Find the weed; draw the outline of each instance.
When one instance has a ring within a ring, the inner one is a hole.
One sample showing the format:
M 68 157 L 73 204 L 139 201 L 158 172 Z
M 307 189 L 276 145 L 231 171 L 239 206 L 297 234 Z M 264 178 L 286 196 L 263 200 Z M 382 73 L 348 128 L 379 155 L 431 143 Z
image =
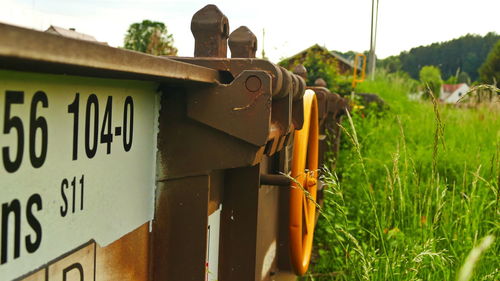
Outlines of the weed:
M 347 116 L 342 124 L 343 136 L 340 153 L 336 162 L 336 171 L 327 166 L 322 179 L 326 183 L 325 200 L 321 213 L 326 219 L 320 218 L 315 239 L 317 253 L 311 267 L 312 271 L 307 280 L 454 280 L 500 280 L 500 244 L 491 240 L 488 251 L 481 251 L 481 255 L 474 254 L 481 237 L 498 237 L 500 233 L 499 193 L 500 189 L 500 119 L 497 109 L 491 107 L 461 108 L 445 106 L 435 102 L 408 101 L 407 96 L 412 84 L 402 75 L 381 73 L 375 81 L 360 84 L 360 91 L 379 93 L 389 105 L 389 111 L 384 115 L 371 114 Z M 471 279 L 458 279 L 463 275 Z

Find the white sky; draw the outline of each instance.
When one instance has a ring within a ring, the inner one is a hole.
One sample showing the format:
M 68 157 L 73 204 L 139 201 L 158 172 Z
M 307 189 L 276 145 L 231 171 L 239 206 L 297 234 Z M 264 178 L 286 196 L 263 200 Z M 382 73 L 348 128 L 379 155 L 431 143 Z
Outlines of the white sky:
M 174 37 L 174 44 L 179 50 L 179 56 L 193 56 L 194 41 L 190 29 L 190 22 L 193 14 L 207 4 L 216 4 L 229 19 L 230 31 L 234 30 L 241 25 L 246 25 L 257 35 L 259 43 L 258 57 L 262 49 L 262 31 L 265 27 L 265 53 L 274 62 L 294 54 L 316 43 L 333 50 L 345 51 L 352 50 L 360 52 L 369 49 L 371 0 L 332 0 L 326 1 L 314 0 L 290 1 L 256 0 L 211 1 L 191 0 L 68 0 L 64 1 L 50 0 L 0 0 L 0 22 L 8 23 L 45 31 L 51 24 L 66 28 L 74 27 L 78 31 L 95 36 L 100 41 L 104 41 L 113 46 L 122 46 L 125 32 L 131 23 L 149 19 L 166 23 L 169 31 Z M 380 0 L 378 35 L 376 52 L 380 59 L 417 46 L 449 40 L 470 33 L 484 35 L 491 30 L 500 34 L 500 0 Z

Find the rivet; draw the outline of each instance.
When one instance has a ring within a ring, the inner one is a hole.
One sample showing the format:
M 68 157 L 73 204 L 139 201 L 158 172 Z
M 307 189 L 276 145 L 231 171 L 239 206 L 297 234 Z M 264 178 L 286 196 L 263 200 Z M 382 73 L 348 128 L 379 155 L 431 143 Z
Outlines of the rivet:
M 246 80 L 245 85 L 248 91 L 253 92 L 260 90 L 262 83 L 260 79 L 256 76 L 252 75 L 253 76 L 249 76 Z

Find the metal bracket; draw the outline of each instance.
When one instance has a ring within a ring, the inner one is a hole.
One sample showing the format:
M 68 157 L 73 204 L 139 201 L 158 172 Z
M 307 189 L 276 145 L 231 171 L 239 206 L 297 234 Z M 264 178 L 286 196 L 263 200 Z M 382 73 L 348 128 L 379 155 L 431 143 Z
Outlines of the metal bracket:
M 245 26 L 241 26 L 231 33 L 229 37 L 229 42 L 228 42 L 231 53 L 231 58 L 255 58 L 257 47 L 257 39 L 255 35 Z
M 230 85 L 219 85 L 214 88 L 208 88 L 209 92 L 204 89 L 187 94 L 187 115 L 193 119 L 229 134 L 257 146 L 264 146 L 267 141 L 270 123 L 271 109 L 271 80 L 270 75 L 263 71 L 254 71 L 248 70 L 242 72 Z
M 195 38 L 195 48 L 194 57 L 221 57 L 225 58 L 227 55 L 227 41 L 229 34 L 229 25 L 228 18 L 219 10 L 217 6 L 211 4 L 206 6 L 194 14 L 191 23 L 191 30 Z

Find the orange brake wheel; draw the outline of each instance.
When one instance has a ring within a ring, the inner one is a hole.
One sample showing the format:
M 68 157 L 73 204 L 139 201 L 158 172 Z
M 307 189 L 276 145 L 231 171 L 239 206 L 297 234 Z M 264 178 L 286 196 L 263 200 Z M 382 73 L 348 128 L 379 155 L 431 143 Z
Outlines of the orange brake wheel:
M 290 239 L 291 262 L 294 269 L 297 274 L 302 275 L 307 271 L 311 256 L 314 229 L 315 225 L 316 200 L 318 169 L 318 137 L 319 133 L 318 124 L 318 108 L 315 93 L 311 90 L 307 90 L 304 95 L 303 101 L 304 107 L 304 122 L 301 130 L 295 131 L 294 140 L 292 166 L 291 176 L 298 182 L 293 182 L 290 191 L 290 219 L 289 223 Z

